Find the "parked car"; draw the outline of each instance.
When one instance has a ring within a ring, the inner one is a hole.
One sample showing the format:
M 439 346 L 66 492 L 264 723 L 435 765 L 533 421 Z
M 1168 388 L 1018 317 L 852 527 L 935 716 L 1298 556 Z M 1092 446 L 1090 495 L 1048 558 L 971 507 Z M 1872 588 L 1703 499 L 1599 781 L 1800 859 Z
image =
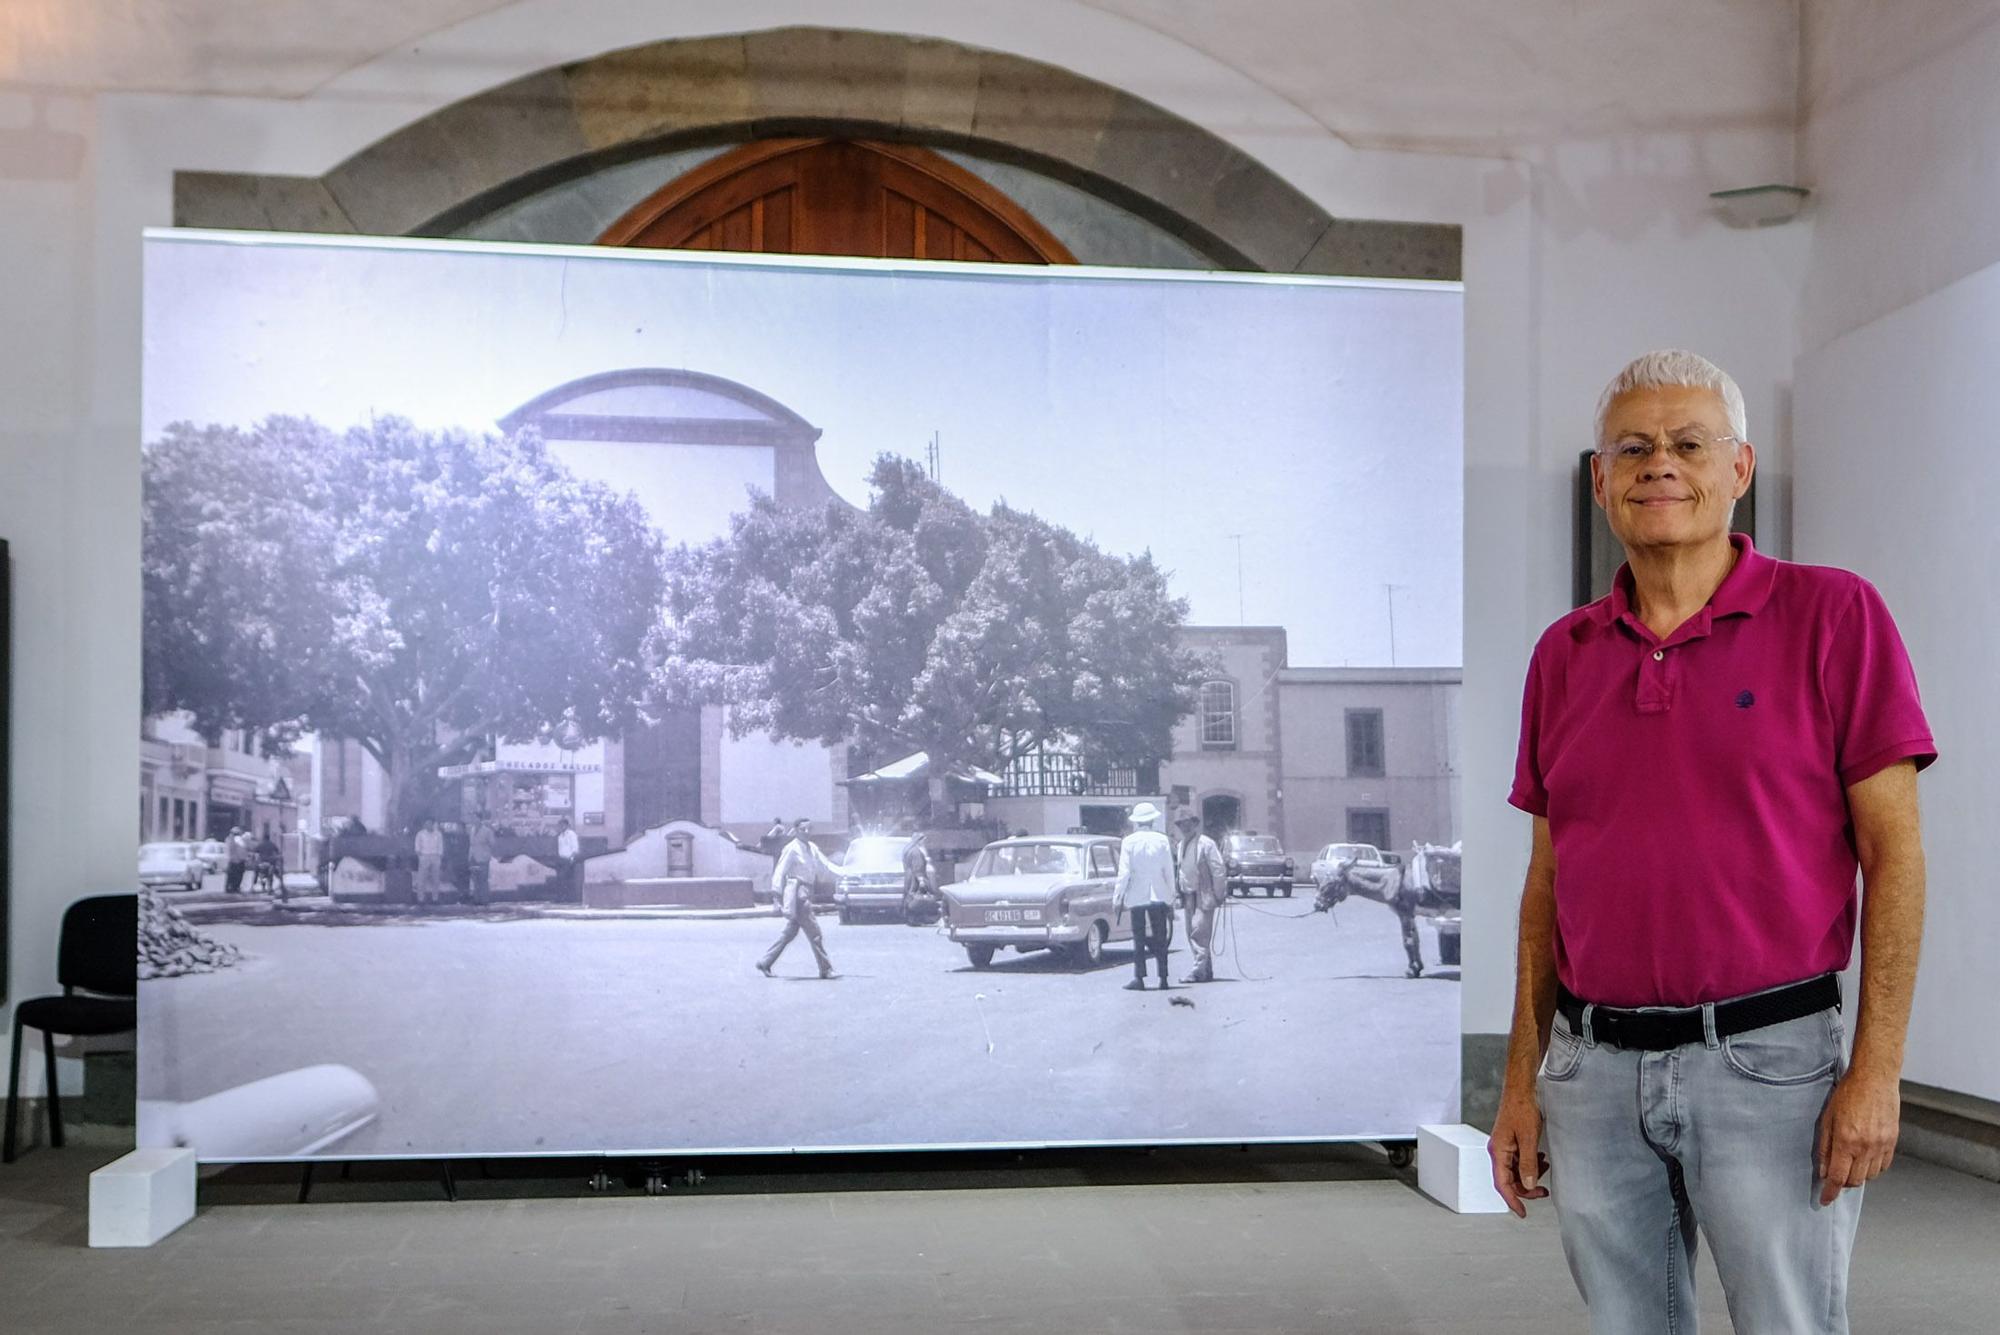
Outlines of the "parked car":
M 1288 897 L 1292 896 L 1296 862 L 1285 853 L 1277 837 L 1249 831 L 1230 831 L 1223 836 L 1220 849 L 1225 859 L 1227 891 L 1233 895 L 1247 895 L 1251 889 L 1261 887 L 1268 897 L 1280 893 Z
M 1111 836 L 1069 835 L 1002 839 L 981 849 L 966 880 L 942 888 L 949 938 L 964 948 L 974 968 L 987 968 L 999 949 L 1054 951 L 1078 966 L 1100 962 L 1106 944 L 1131 939 L 1131 915 L 1112 913 L 1120 840 Z
M 1316 890 L 1323 887 L 1330 880 L 1341 863 L 1350 862 L 1359 867 L 1373 868 L 1391 865 L 1395 859 L 1385 858 L 1378 848 L 1373 844 L 1336 842 L 1327 844 L 1315 857 L 1310 867 L 1310 874 Z
M 191 891 L 199 889 L 207 872 L 206 864 L 199 855 L 195 844 L 183 842 L 145 843 L 139 847 L 138 882 L 145 887 L 177 888 Z
M 223 842 L 216 840 L 207 840 L 196 845 L 196 852 L 211 873 L 220 873 L 226 870 L 228 858 L 227 847 Z
M 855 838 L 849 845 L 839 864 L 840 874 L 835 884 L 834 899 L 841 923 L 849 923 L 868 914 L 892 916 L 901 921 L 904 915 L 904 878 L 903 859 L 912 840 L 911 836 L 866 835 Z

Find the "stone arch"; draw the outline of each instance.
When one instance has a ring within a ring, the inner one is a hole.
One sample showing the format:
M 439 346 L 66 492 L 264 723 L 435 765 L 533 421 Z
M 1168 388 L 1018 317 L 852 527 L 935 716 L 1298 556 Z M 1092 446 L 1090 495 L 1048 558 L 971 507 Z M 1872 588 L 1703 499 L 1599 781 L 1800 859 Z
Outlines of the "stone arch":
M 797 27 L 647 44 L 544 70 L 465 98 L 377 141 L 318 178 L 184 171 L 175 175 L 174 219 L 181 226 L 433 236 L 555 184 L 664 151 L 781 135 L 851 136 L 960 149 L 1011 162 L 1075 186 L 1151 221 L 1226 268 L 1382 277 L 1458 279 L 1461 235 L 1457 226 L 1333 218 L 1265 165 L 1210 132 L 1138 97 L 1053 65 L 937 39 L 843 29 Z

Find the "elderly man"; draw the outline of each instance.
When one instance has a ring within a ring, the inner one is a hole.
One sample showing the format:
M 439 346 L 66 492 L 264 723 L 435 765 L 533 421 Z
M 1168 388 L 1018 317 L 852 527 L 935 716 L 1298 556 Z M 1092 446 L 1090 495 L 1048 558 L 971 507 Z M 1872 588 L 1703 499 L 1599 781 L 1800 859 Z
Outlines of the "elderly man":
M 779 937 L 755 966 L 767 977 L 772 976 L 772 967 L 795 937 L 803 930 L 813 952 L 821 979 L 833 978 L 834 971 L 814 915 L 811 892 L 815 880 L 821 875 L 837 876 L 837 869 L 810 840 L 811 821 L 801 818 L 793 826 L 793 836 L 780 853 L 773 871 L 772 883 L 786 924 Z
M 1180 981 L 1191 984 L 1213 981 L 1212 942 L 1217 915 L 1227 902 L 1227 866 L 1216 843 L 1200 830 L 1200 816 L 1191 810 L 1182 814 L 1176 824 L 1182 841 L 1178 851 L 1179 894 L 1185 907 L 1188 935 L 1195 962 L 1193 970 Z
M 1925 896 L 1915 774 L 1936 756 L 1906 652 L 1880 595 L 1853 573 L 1774 561 L 1728 530 L 1732 505 L 1749 488 L 1756 462 L 1737 385 L 1693 353 L 1659 352 L 1637 359 L 1611 382 L 1599 404 L 1593 491 L 1628 556 L 1610 595 L 1561 619 L 1540 638 L 1529 667 L 1513 803 L 1535 817 L 1519 937 L 1518 986 L 1506 1079 L 1490 1145 L 1496 1185 L 1514 1213 L 1553 1191 L 1565 1252 L 1597 1333 L 1693 1330 L 1696 1232 L 1707 1234 L 1737 1332 L 1845 1332 L 1848 1265 L 1864 1184 L 1890 1164 L 1898 1133 L 1900 1072 Z M 1848 964 L 1858 917 L 1863 962 L 1851 1062 L 1844 1055 L 1838 971 Z
M 1168 990 L 1168 955 L 1171 914 L 1178 892 L 1172 845 L 1159 827 L 1163 814 L 1152 803 L 1141 803 L 1132 810 L 1129 818 L 1135 829 L 1123 839 L 1113 900 L 1115 917 L 1119 911 L 1131 912 L 1134 943 L 1134 978 L 1125 989 L 1145 991 L 1145 964 L 1149 956 L 1156 960 L 1159 990 Z

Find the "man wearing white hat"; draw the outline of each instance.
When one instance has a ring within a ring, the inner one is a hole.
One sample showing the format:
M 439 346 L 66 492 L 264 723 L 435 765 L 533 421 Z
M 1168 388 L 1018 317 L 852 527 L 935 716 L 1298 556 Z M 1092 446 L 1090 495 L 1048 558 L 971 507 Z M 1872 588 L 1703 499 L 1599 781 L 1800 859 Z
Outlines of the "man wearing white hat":
M 1129 813 L 1135 830 L 1124 838 L 1114 896 L 1114 912 L 1131 911 L 1133 922 L 1135 977 L 1126 990 L 1145 990 L 1145 965 L 1149 954 L 1157 961 L 1158 988 L 1168 989 L 1168 946 L 1172 909 L 1176 899 L 1177 881 L 1171 844 L 1160 828 L 1163 813 L 1151 803 L 1141 803 Z

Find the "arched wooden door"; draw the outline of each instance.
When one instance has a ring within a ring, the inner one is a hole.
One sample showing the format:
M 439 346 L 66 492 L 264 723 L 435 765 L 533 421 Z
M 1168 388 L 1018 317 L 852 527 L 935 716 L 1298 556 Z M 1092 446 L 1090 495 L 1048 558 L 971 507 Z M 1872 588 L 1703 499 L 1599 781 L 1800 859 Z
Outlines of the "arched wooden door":
M 868 141 L 793 138 L 756 141 L 726 153 L 676 179 L 626 213 L 598 239 L 603 245 L 749 252 L 1034 263 L 1076 263 L 1073 255 L 1029 214 L 989 184 L 934 152 L 911 146 Z

